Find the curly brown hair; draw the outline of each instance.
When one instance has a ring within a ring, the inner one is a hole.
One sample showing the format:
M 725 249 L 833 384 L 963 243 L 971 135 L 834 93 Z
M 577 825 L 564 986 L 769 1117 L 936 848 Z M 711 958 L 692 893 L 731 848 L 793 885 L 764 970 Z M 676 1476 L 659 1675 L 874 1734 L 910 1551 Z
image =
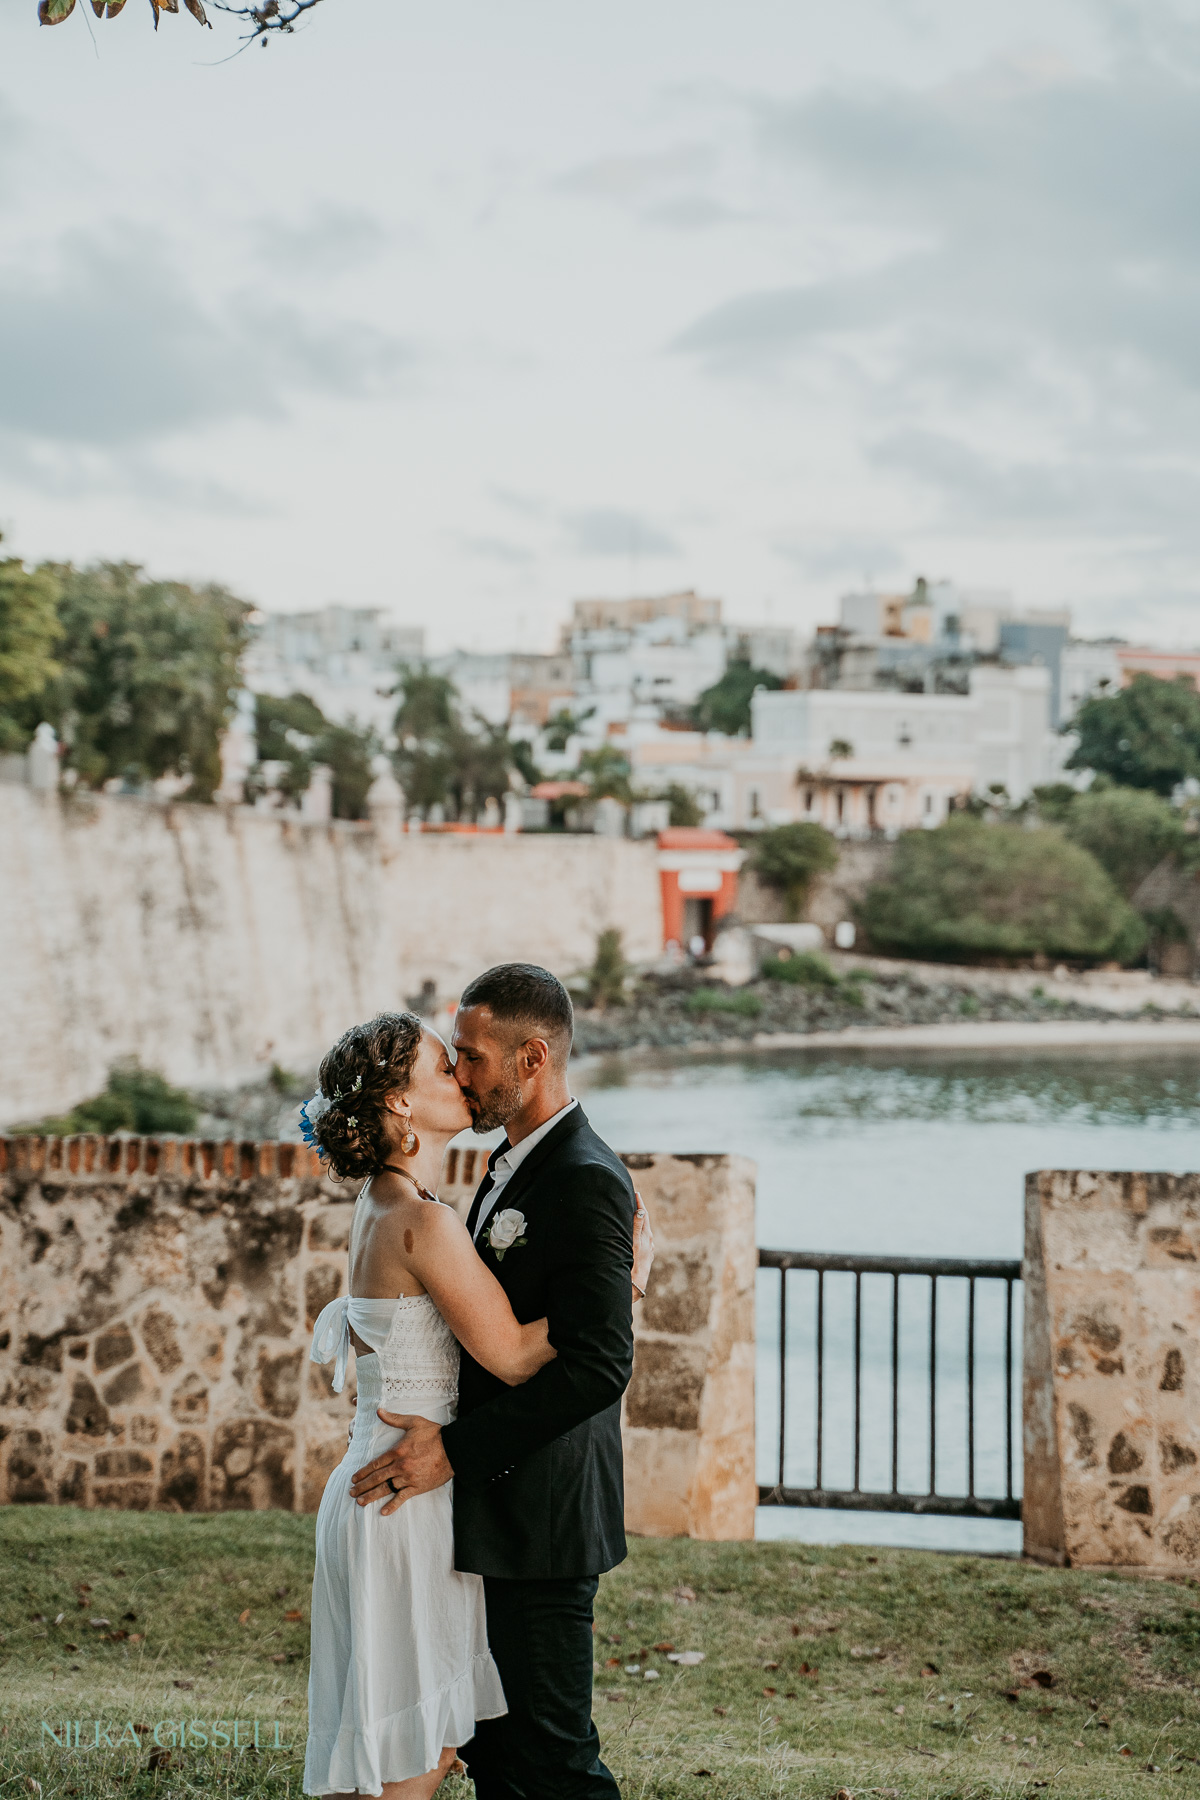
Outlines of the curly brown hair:
M 422 1023 L 414 1013 L 384 1013 L 347 1031 L 320 1063 L 318 1087 L 331 1103 L 313 1127 L 315 1145 L 337 1179 L 355 1179 L 371 1175 L 388 1160 L 390 1145 L 385 1125 L 386 1096 L 408 1086 L 421 1041 Z

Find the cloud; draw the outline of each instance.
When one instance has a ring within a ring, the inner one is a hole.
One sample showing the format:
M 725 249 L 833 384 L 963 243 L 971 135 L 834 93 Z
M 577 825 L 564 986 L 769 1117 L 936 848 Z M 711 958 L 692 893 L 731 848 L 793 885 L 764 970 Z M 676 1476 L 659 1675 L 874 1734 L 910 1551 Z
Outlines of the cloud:
M 880 577 L 907 567 L 908 558 L 900 547 L 888 539 L 868 531 L 851 533 L 808 533 L 775 541 L 771 546 L 776 555 L 813 579 L 841 576 L 856 579 Z
M 535 553 L 525 546 L 514 543 L 509 540 L 483 535 L 475 535 L 456 532 L 454 538 L 460 548 L 470 555 L 481 560 L 497 562 L 510 566 L 526 566 L 535 561 Z
M 645 223 L 664 226 L 673 230 L 689 231 L 704 230 L 727 224 L 744 222 L 748 215 L 702 194 L 684 194 L 645 209 L 640 215 Z
M 23 268 L 0 278 L 0 339 L 6 346 L 6 375 L 0 387 L 0 429 L 27 439 L 114 449 L 235 417 L 282 418 L 295 391 L 305 390 L 361 399 L 384 388 L 413 357 L 410 349 L 372 327 L 342 321 L 315 323 L 297 307 L 275 305 L 255 292 L 232 301 L 202 298 L 178 271 L 160 234 L 123 227 L 100 236 L 76 232 L 62 239 L 53 271 L 38 281 Z
M 639 515 L 617 509 L 597 508 L 566 514 L 563 520 L 571 541 L 571 548 L 578 554 L 594 556 L 655 556 L 681 554 L 681 546 L 669 535 Z
M 883 86 L 825 91 L 790 101 L 759 99 L 751 109 L 763 159 L 811 207 L 813 191 L 856 244 L 827 274 L 733 293 L 689 323 L 670 347 L 719 375 L 834 387 L 874 466 L 913 474 L 940 500 L 942 525 L 1018 521 L 1033 532 L 1173 533 L 1188 526 L 1200 475 L 1200 214 L 1193 191 L 1200 152 L 1197 59 L 1157 57 L 1119 42 L 1107 73 L 1084 72 L 1047 57 L 997 62 L 925 92 Z
M 640 155 L 603 158 L 581 165 L 557 178 L 553 185 L 563 192 L 616 201 L 639 201 L 655 193 L 681 184 L 692 185 L 708 176 L 715 167 L 716 158 L 712 145 L 690 144 Z
M 1182 467 L 1164 460 L 1079 455 L 1056 463 L 1044 458 L 988 454 L 955 435 L 913 430 L 891 434 L 873 447 L 872 458 L 876 464 L 925 484 L 941 497 L 944 523 L 970 528 L 1000 523 L 1036 534 L 1050 525 L 1082 534 L 1182 538 L 1194 549 L 1200 547 L 1200 467 Z
M 290 220 L 276 218 L 260 220 L 255 228 L 259 258 L 274 271 L 287 275 L 335 277 L 374 259 L 387 244 L 389 235 L 379 220 L 368 212 L 327 203 L 314 208 L 305 218 Z

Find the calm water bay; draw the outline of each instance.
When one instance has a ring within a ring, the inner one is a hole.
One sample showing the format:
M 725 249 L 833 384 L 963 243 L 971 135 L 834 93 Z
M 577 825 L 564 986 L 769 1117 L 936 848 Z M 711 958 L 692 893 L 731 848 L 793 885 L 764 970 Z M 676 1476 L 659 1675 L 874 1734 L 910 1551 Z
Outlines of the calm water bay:
M 1020 1258 L 1022 1248 L 1024 1175 L 1039 1168 L 1200 1170 L 1200 1056 L 1105 1050 L 1102 1054 L 805 1053 L 782 1057 L 642 1059 L 612 1057 L 581 1066 L 575 1085 L 594 1125 L 620 1150 L 723 1151 L 751 1156 L 758 1167 L 757 1241 L 768 1247 L 883 1254 Z M 760 1507 L 759 1535 L 1004 1551 L 1019 1549 L 1019 1524 Z M 940 1492 L 966 1488 L 965 1401 L 966 1282 L 939 1282 L 936 1482 Z M 913 1492 L 929 1487 L 928 1280 L 901 1284 L 900 1486 Z M 863 1487 L 890 1486 L 890 1279 L 863 1277 Z M 1003 1285 L 983 1282 L 977 1286 L 977 1492 L 1001 1493 L 1004 1480 Z M 814 1482 L 813 1378 L 815 1277 L 789 1276 L 787 1484 Z M 853 1461 L 849 1378 L 853 1277 L 826 1277 L 826 1486 L 848 1482 Z M 776 1480 L 778 1421 L 778 1274 L 759 1275 L 758 1431 L 760 1480 Z M 1014 1413 L 1017 1487 L 1020 1474 L 1020 1422 Z

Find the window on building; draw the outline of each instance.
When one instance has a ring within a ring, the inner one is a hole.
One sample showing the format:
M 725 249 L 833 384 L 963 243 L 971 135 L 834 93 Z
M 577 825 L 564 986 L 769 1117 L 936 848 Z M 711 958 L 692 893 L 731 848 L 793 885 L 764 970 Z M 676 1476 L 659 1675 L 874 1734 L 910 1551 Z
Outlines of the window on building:
M 749 816 L 753 819 L 758 819 L 762 817 L 761 802 L 761 793 L 756 787 L 749 790 Z
M 839 824 L 844 823 L 845 813 L 845 790 L 839 787 L 836 793 L 836 816 Z
M 924 796 L 924 813 L 926 817 L 931 817 L 934 812 L 935 801 L 932 793 L 926 792 Z

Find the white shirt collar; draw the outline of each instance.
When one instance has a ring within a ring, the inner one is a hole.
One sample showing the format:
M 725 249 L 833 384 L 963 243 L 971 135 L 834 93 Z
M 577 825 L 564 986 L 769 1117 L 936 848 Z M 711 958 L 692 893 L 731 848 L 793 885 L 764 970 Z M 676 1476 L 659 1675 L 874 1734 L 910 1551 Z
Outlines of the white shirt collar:
M 514 1172 L 532 1151 L 567 1114 L 578 1105 L 577 1099 L 573 1098 L 566 1105 L 516 1144 L 511 1146 L 496 1158 L 494 1173 L 504 1167 L 510 1174 Z

